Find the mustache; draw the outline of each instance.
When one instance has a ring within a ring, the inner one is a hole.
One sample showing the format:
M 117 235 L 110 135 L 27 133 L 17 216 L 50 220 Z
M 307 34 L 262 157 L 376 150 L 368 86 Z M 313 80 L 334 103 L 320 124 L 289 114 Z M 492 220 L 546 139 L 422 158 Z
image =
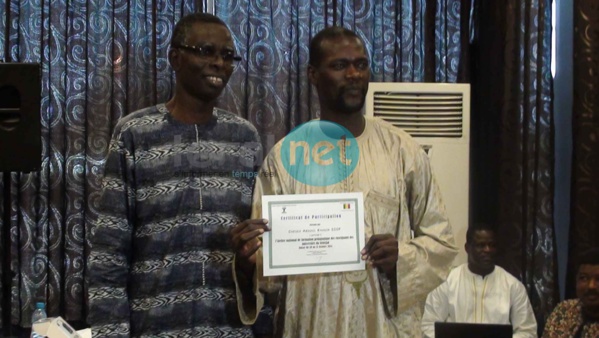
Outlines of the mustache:
M 356 84 L 349 84 L 351 85 L 346 85 L 341 87 L 342 92 L 343 91 L 356 90 L 366 91 L 366 89 L 364 86 Z
M 597 291 L 585 291 L 587 292 L 583 293 L 583 296 L 599 296 L 599 292 Z

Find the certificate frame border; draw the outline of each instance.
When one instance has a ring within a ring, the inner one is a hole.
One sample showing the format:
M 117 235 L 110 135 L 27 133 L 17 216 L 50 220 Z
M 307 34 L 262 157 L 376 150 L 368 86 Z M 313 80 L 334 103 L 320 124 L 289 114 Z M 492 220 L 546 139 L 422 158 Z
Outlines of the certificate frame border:
M 272 234 L 269 238 L 269 245 L 271 249 L 269 250 L 268 265 L 269 270 L 272 270 L 294 268 L 313 267 L 317 266 L 344 265 L 359 264 L 361 259 L 360 237 L 356 236 L 357 258 L 351 261 L 335 262 L 322 263 L 304 264 L 274 265 L 272 261 L 273 259 L 273 238 Z M 290 200 L 286 201 L 267 201 L 268 219 L 272 219 L 272 207 L 279 204 L 289 205 L 287 204 L 297 204 L 314 203 L 314 201 L 296 200 Z M 358 198 L 339 198 L 337 199 L 318 199 L 317 202 L 354 202 L 356 206 L 358 205 Z M 359 231 L 359 209 L 356 207 L 354 211 L 356 230 L 356 235 Z

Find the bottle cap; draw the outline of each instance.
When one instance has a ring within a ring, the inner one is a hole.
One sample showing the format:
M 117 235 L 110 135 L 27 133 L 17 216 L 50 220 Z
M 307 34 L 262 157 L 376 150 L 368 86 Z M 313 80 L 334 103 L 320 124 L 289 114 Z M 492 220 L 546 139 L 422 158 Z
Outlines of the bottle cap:
M 45 309 L 45 303 L 43 302 L 37 302 L 36 304 L 36 308 L 39 309 Z

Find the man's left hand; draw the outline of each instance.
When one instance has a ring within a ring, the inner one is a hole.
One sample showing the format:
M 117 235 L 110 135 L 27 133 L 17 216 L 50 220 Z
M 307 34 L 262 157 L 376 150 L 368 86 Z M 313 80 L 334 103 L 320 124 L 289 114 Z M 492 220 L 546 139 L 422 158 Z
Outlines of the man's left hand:
M 396 266 L 398 259 L 398 240 L 392 234 L 378 234 L 371 237 L 365 247 L 361 252 L 363 260 L 367 260 L 370 264 L 386 273 L 388 276 L 392 276 L 395 272 Z

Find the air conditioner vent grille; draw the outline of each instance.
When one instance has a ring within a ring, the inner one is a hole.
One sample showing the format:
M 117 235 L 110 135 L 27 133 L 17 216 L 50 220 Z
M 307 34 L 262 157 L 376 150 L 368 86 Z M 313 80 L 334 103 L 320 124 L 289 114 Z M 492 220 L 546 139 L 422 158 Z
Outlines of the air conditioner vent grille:
M 463 93 L 420 93 L 377 91 L 373 95 L 373 114 L 416 137 L 441 137 L 460 138 L 463 134 Z

